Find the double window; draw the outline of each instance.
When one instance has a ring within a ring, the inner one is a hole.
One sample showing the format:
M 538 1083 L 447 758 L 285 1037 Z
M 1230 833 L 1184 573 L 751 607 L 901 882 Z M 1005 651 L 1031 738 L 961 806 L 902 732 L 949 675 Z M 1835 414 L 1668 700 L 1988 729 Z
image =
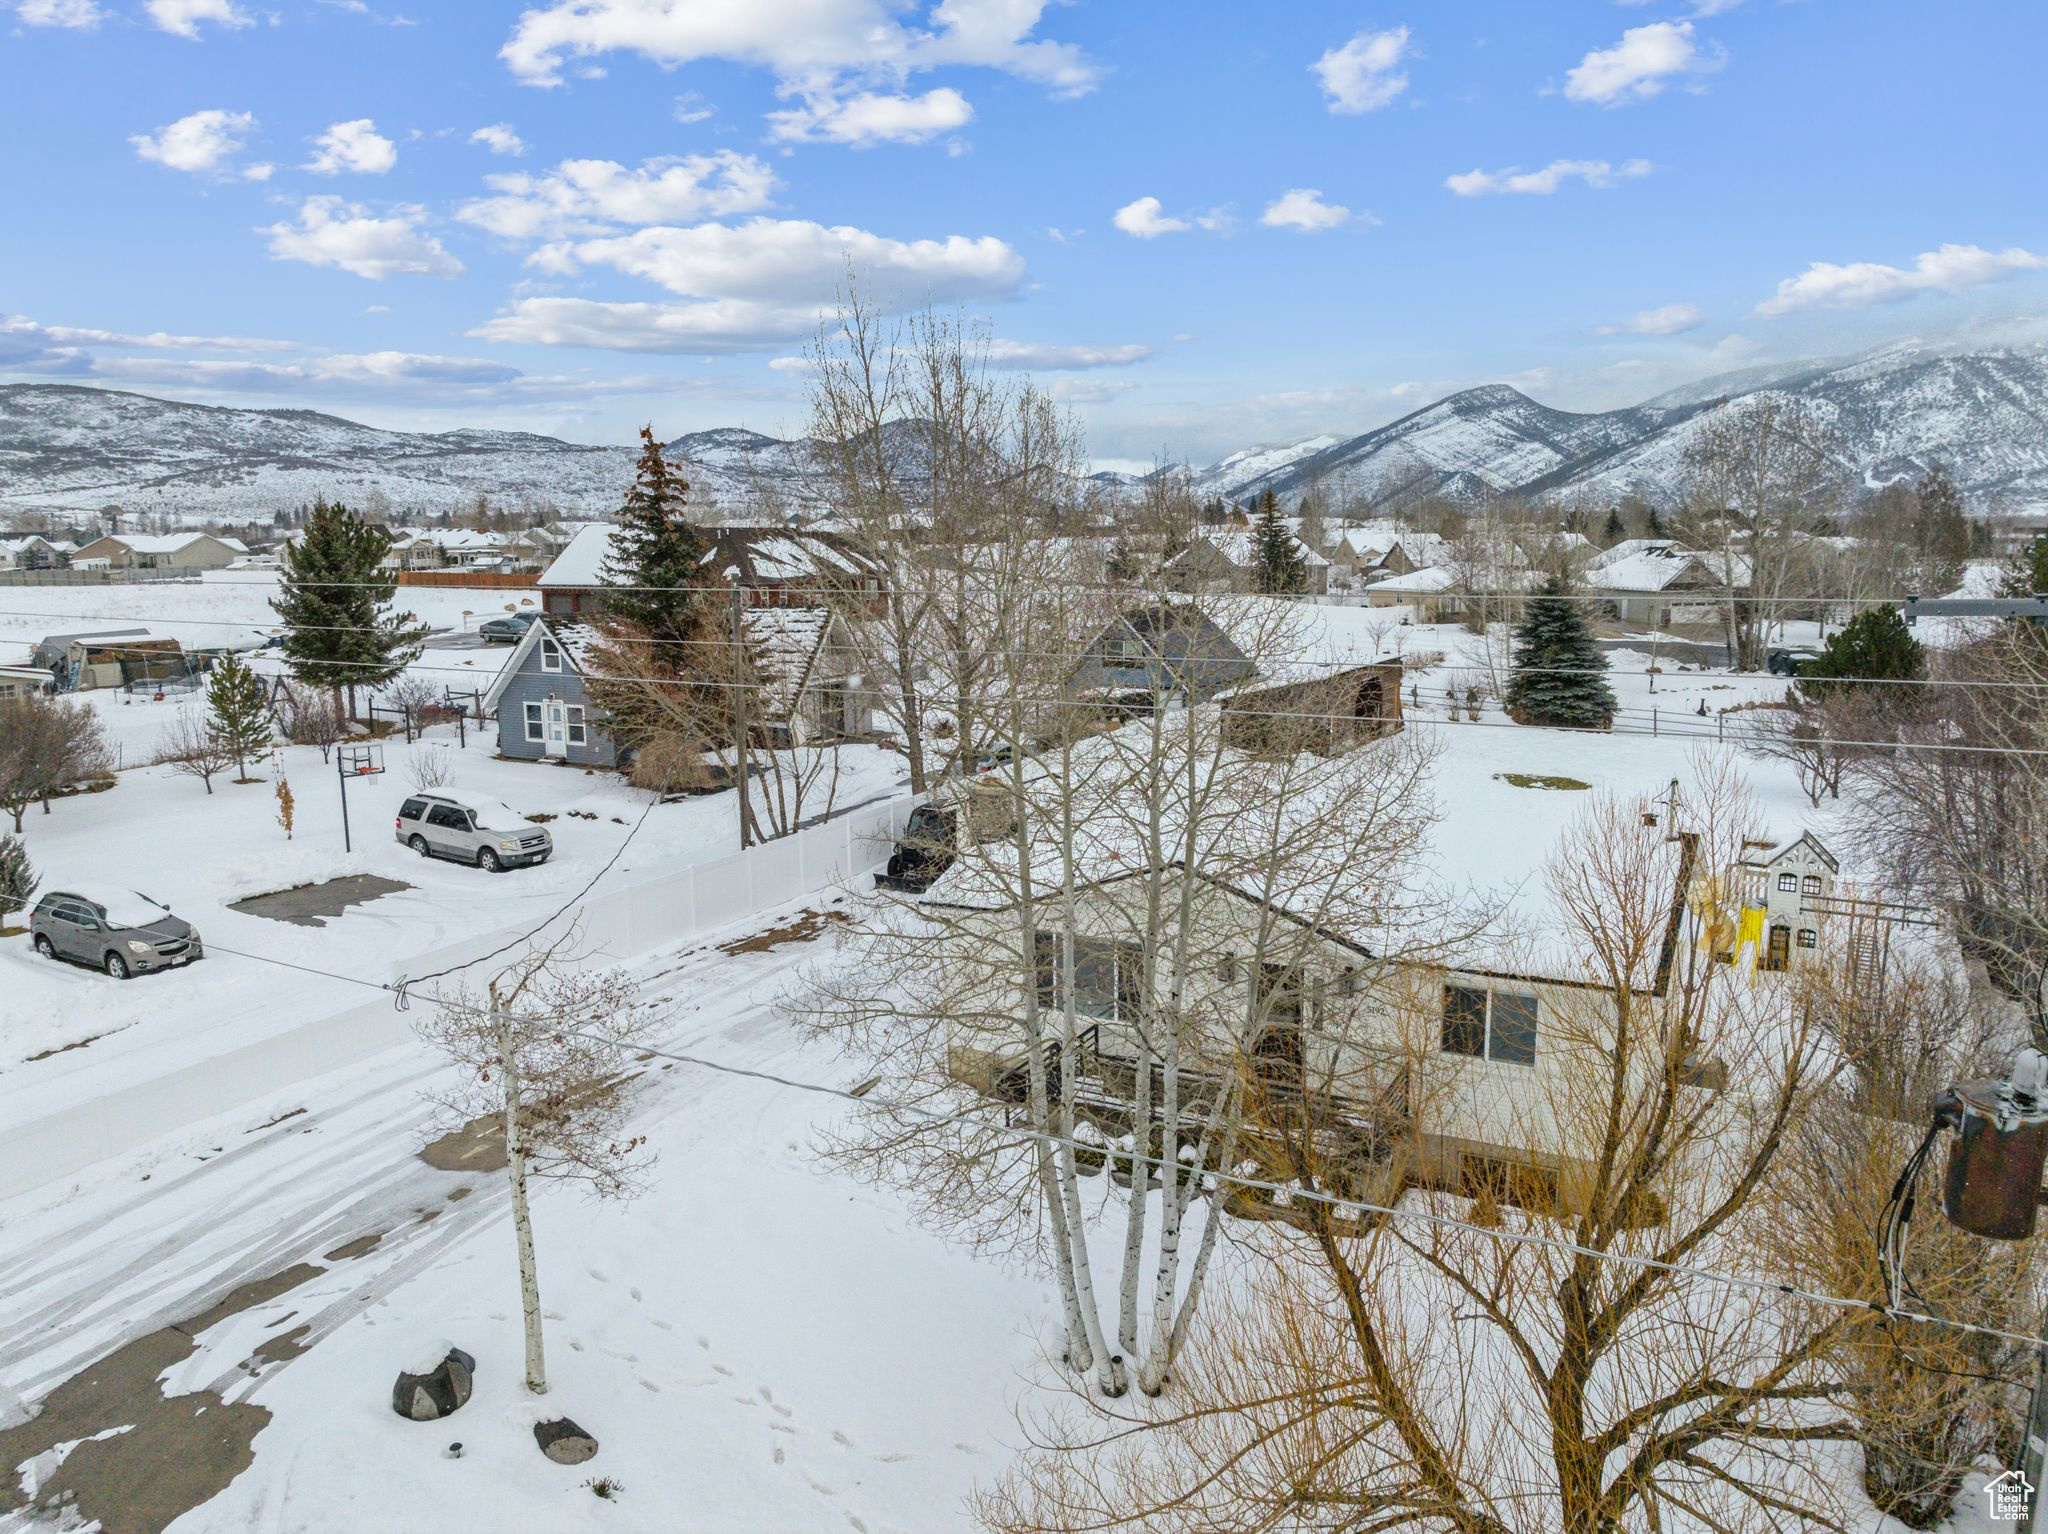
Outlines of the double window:
M 1443 1052 L 1521 1065 L 1531 1065 L 1535 1062 L 1538 1024 L 1538 1001 L 1534 995 L 1459 985 L 1445 985 L 1442 1024 Z
M 1107 1020 L 1134 1020 L 1140 1015 L 1143 991 L 1141 955 L 1137 945 L 1078 935 L 1073 940 L 1073 996 L 1075 1013 Z M 1057 933 L 1039 932 L 1036 938 L 1036 982 L 1040 1005 L 1050 1008 L 1060 1005 L 1059 973 L 1062 941 Z

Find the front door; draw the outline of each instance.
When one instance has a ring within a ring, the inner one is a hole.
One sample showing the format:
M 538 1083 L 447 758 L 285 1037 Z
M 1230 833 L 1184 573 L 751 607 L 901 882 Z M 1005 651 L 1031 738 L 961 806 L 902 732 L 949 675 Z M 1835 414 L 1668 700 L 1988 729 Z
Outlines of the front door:
M 1790 945 L 1790 928 L 1784 925 L 1773 925 L 1769 932 L 1765 967 L 1776 972 L 1788 968 Z
M 568 728 L 567 705 L 559 699 L 549 698 L 544 705 L 544 755 L 554 758 L 566 758 L 568 751 Z

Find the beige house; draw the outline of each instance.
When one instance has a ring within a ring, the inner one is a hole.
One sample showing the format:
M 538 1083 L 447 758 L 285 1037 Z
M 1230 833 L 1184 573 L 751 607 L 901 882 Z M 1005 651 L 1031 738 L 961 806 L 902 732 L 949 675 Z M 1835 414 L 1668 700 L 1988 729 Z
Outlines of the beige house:
M 87 568 L 200 570 L 225 568 L 237 560 L 249 556 L 250 550 L 239 540 L 200 533 L 107 535 L 83 545 L 73 556 L 73 565 Z
M 1316 1134 L 1345 1172 L 1352 1196 L 1387 1199 L 1410 1184 L 1499 1195 L 1532 1206 L 1568 1202 L 1589 1164 L 1558 1106 L 1608 1067 L 1614 1027 L 1614 993 L 1574 978 L 1569 956 L 1492 942 L 1427 964 L 1378 953 L 1379 933 L 1300 916 L 1232 884 L 1175 865 L 1160 871 L 1168 910 L 1188 894 L 1196 934 L 1177 1003 L 1184 1052 L 1182 1099 L 1199 1105 L 1248 1068 L 1261 1084 L 1314 1108 Z M 1126 1131 L 1140 1071 L 1148 1067 L 1137 1023 L 1168 997 L 1146 992 L 1141 934 L 1152 880 L 1147 869 L 1123 868 L 1083 883 L 1074 904 L 1072 970 L 1079 1057 L 1060 1064 L 1076 1073 L 1078 1100 L 1093 1106 L 1106 1133 Z M 1019 912 L 976 867 L 963 860 L 932 885 L 922 904 L 960 936 L 962 972 L 989 976 L 985 994 L 963 1007 L 949 1039 L 948 1067 L 955 1078 L 983 1093 L 1015 1101 L 1024 1059 L 1016 1024 L 1026 1005 L 1017 967 Z M 1669 845 L 1670 904 L 1661 945 L 1639 994 L 1663 996 L 1695 930 L 1684 895 L 1694 880 L 1695 841 L 1681 836 Z M 1040 927 L 1036 984 L 1042 1006 L 1053 1004 L 1064 929 Z

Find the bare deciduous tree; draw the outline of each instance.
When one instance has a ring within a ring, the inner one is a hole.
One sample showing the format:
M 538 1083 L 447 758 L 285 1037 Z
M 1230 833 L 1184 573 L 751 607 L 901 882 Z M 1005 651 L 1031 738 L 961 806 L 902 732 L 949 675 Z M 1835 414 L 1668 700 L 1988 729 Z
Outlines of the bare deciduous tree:
M 87 702 L 32 694 L 0 700 L 0 808 L 13 817 L 15 833 L 21 833 L 26 806 L 39 800 L 48 814 L 52 796 L 70 786 L 108 773 L 109 754 L 99 718 Z
M 538 1179 L 574 1182 L 602 1200 L 632 1196 L 648 1163 L 643 1139 L 628 1132 L 633 1055 L 661 1020 L 636 1000 L 637 986 L 622 972 L 573 969 L 568 956 L 574 932 L 546 947 L 536 947 L 475 992 L 453 991 L 438 1000 L 419 1032 L 450 1059 L 459 1074 L 455 1085 L 435 1097 L 447 1128 L 487 1132 L 493 1122 L 501 1126 L 511 1195 L 524 1327 L 524 1379 L 535 1395 L 547 1391 L 541 1312 L 529 1197 L 530 1184 Z
M 235 765 L 236 758 L 229 742 L 215 729 L 207 718 L 188 709 L 181 709 L 176 719 L 161 736 L 154 762 L 182 775 L 199 779 L 210 796 L 213 777 Z
M 1766 392 L 1706 416 L 1686 454 L 1687 505 L 1678 530 L 1729 591 L 1720 603 L 1730 652 L 1738 669 L 1760 669 L 1769 637 L 1785 616 L 1789 599 L 1815 595 L 1812 535 L 1836 509 L 1844 479 L 1841 449 L 1820 410 L 1795 397 Z
M 1686 867 L 1732 861 L 1755 829 L 1735 782 L 1703 764 L 1683 842 L 1644 824 L 1646 803 L 1595 804 L 1568 834 L 1548 877 L 1573 963 L 1573 983 L 1546 994 L 1537 1056 L 1553 1063 L 1504 1103 L 1528 1159 L 1466 1167 L 1455 1192 L 1409 1192 L 1401 1219 L 1344 1208 L 1344 1185 L 1317 1135 L 1268 1121 L 1291 1159 L 1286 1179 L 1306 1195 L 1244 1246 L 1262 1262 L 1252 1280 L 1221 1297 L 1180 1366 L 1172 1409 L 1134 1411 L 1087 1397 L 1039 1435 L 1040 1448 L 978 1506 L 997 1530 L 1218 1529 L 1440 1530 L 1479 1534 L 1841 1526 L 1832 1446 L 1855 1437 L 1843 1352 L 1879 1331 L 1875 1315 L 1692 1276 L 1692 1267 L 1766 1279 L 1803 1278 L 1779 1238 L 1791 1177 L 1791 1141 L 1826 1107 L 1842 1069 L 1838 1052 L 1813 1020 L 1795 972 L 1754 987 L 1688 944 L 1668 945 Z M 1424 1055 L 1439 1018 L 1424 984 L 1415 1029 Z

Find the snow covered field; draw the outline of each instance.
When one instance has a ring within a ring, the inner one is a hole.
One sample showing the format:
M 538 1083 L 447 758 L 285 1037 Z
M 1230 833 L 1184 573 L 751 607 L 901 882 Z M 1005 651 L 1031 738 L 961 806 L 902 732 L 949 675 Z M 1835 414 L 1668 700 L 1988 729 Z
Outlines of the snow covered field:
M 438 1131 L 428 1099 L 443 1069 L 418 1045 L 301 1084 L 0 1205 L 0 1430 L 84 1366 L 261 1278 L 291 1270 L 301 1281 L 206 1328 L 160 1379 L 171 1394 L 210 1388 L 270 1413 L 252 1438 L 253 1463 L 173 1525 L 177 1531 L 395 1529 L 916 1531 L 967 1527 L 964 1498 L 1003 1470 L 1025 1439 L 1018 1418 L 1058 1403 L 1042 1351 L 1055 1310 L 1049 1283 L 1029 1270 L 952 1246 L 917 1224 L 897 1191 L 848 1181 L 816 1155 L 844 1103 L 789 1086 L 651 1058 L 636 1083 L 636 1127 L 658 1157 L 641 1200 L 616 1207 L 548 1188 L 535 1208 L 553 1390 L 537 1401 L 518 1386 L 519 1310 L 503 1178 L 489 1170 L 437 1171 L 416 1153 Z M 20 937 L 0 940 L 0 1117 L 50 1107 L 360 999 L 336 982 L 279 964 L 354 973 L 548 914 L 614 854 L 646 801 L 606 774 L 493 760 L 488 744 L 440 730 L 421 750 L 447 753 L 451 790 L 553 817 L 554 861 L 500 876 L 412 857 L 389 834 L 410 750 L 391 742 L 386 777 L 349 786 L 355 852 L 343 854 L 334 771 L 307 748 L 282 753 L 299 805 L 295 839 L 284 840 L 269 784 L 202 786 L 156 767 L 123 771 L 116 789 L 29 812 L 28 843 L 49 888 L 141 888 L 171 904 L 223 950 L 192 969 L 126 982 L 33 958 Z M 1540 863 L 1566 824 L 1599 791 L 1662 795 L 1712 744 L 1721 707 L 1782 694 L 1782 681 L 1680 669 L 1658 641 L 1612 655 L 1621 729 L 1607 737 L 1518 728 L 1488 704 L 1475 723 L 1446 699 L 1488 663 L 1479 640 L 1447 625 L 1388 631 L 1385 611 L 1307 608 L 1317 659 L 1364 662 L 1394 645 L 1446 658 L 1417 678 L 1410 725 L 1440 746 L 1435 873 L 1541 920 Z M 830 962 L 826 943 L 789 941 L 732 952 L 706 941 L 635 956 L 630 967 L 668 1011 L 661 1047 L 805 1082 L 850 1086 L 860 1067 L 798 1034 L 783 1000 L 805 962 Z M 262 622 L 268 584 L 240 576 L 184 586 L 0 590 L 0 639 L 26 639 L 103 618 L 198 634 Z M 609 880 L 717 858 L 736 846 L 730 794 L 656 808 Z M 451 1422 L 412 1425 L 389 1410 L 391 1376 L 433 1340 L 452 1341 L 478 1357 L 477 1397 Z M 345 873 L 375 873 L 413 886 L 308 928 L 227 910 L 240 897 Z M 1781 766 L 1747 763 L 1773 837 L 1826 827 Z M 533 1451 L 533 1420 L 571 1415 L 604 1444 L 587 1468 L 563 1469 Z M 118 739 L 142 756 L 177 705 L 94 697 Z M 895 760 L 855 752 L 839 799 L 849 805 L 895 787 Z M 423 617 L 455 627 L 497 593 L 406 590 Z M 505 651 L 429 649 L 423 675 L 461 666 L 486 683 Z M 585 1487 L 594 1475 L 621 1483 L 608 1502 Z M 62 1468 L 47 1455 L 30 1472 L 39 1483 Z

